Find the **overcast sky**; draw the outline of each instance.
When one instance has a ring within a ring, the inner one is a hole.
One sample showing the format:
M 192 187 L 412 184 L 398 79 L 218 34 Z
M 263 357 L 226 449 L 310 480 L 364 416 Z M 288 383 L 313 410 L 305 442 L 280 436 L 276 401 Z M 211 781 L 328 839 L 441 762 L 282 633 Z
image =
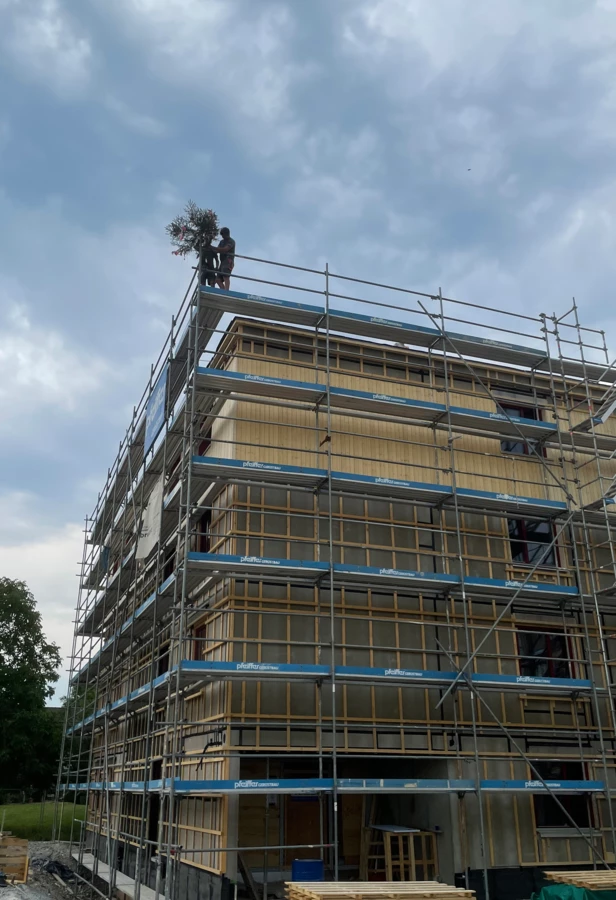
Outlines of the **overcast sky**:
M 48 635 L 69 652 L 84 515 L 89 514 L 187 283 L 189 264 L 172 256 L 163 228 L 189 198 L 214 209 L 232 229 L 241 252 L 312 266 L 328 261 L 334 270 L 432 291 L 440 286 L 451 297 L 531 312 L 565 312 L 575 294 L 586 324 L 606 329 L 616 347 L 614 296 L 616 268 L 616 0 L 255 0 L 0 0 L 0 573 L 27 581 L 39 601 Z

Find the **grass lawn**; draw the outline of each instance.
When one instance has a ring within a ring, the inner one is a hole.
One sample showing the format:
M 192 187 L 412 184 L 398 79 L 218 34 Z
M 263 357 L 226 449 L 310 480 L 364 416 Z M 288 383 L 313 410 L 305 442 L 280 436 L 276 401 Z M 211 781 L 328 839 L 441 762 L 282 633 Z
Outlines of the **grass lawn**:
M 52 835 L 54 808 L 54 801 L 48 801 L 44 804 L 38 803 L 12 804 L 0 806 L 0 826 L 4 814 L 4 830 L 12 832 L 15 836 L 35 841 L 50 840 Z M 83 819 L 85 811 L 85 805 L 78 805 L 74 807 L 72 803 L 64 803 L 60 839 L 68 840 L 70 836 L 71 822 L 72 818 Z M 73 838 L 78 839 L 80 826 L 76 823 L 73 829 Z

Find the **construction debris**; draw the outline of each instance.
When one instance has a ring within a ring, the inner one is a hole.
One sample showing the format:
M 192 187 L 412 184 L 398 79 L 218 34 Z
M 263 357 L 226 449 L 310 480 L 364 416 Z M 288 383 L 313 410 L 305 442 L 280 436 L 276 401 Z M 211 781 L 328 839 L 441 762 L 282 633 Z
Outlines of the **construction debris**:
M 43 871 L 58 877 L 65 882 L 75 880 L 75 876 L 74 871 L 58 860 L 41 857 L 37 857 L 30 860 L 30 867 L 39 871 Z

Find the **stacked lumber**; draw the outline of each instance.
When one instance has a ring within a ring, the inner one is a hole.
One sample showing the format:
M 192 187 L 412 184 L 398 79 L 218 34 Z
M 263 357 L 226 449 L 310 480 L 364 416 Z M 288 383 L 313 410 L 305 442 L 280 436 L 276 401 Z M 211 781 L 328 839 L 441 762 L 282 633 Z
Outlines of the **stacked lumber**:
M 0 870 L 5 876 L 8 882 L 16 884 L 23 884 L 27 882 L 28 868 L 28 841 L 14 837 L 5 833 L 0 833 Z
M 418 881 L 414 882 L 287 882 L 285 886 L 286 900 L 425 900 L 463 900 L 463 898 L 474 898 L 474 891 L 454 887 L 435 881 Z
M 616 889 L 616 870 L 581 870 L 569 871 L 557 870 L 555 871 L 545 871 L 544 874 L 547 879 L 554 882 L 571 885 L 596 891 L 601 890 L 612 890 Z

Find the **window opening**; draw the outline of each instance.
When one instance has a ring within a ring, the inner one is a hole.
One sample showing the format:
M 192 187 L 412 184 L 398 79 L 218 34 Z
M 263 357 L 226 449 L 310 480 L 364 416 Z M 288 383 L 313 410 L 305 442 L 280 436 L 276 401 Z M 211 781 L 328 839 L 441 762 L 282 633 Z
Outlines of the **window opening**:
M 508 520 L 508 529 L 512 562 L 531 565 L 556 566 L 557 562 L 556 553 L 556 548 L 552 543 L 554 536 L 551 522 L 547 521 L 521 520 Z
M 498 401 L 498 409 L 511 415 L 533 420 L 538 421 L 542 421 L 541 409 L 537 407 L 526 406 L 515 403 Z M 531 455 L 534 449 L 537 445 L 537 441 L 531 439 L 524 441 L 512 439 L 501 441 L 501 451 L 504 452 L 519 455 Z
M 159 676 L 169 671 L 170 655 L 170 645 L 168 644 L 162 647 L 158 658 L 157 665 L 157 675 Z
M 535 817 L 537 827 L 555 828 L 573 828 L 572 824 L 554 798 L 546 794 L 535 794 L 533 798 Z M 584 780 L 584 772 L 582 764 L 577 762 L 538 761 L 533 764 L 544 781 Z M 559 795 L 558 799 L 579 827 L 588 828 L 592 823 L 587 795 Z
M 198 552 L 206 553 L 210 551 L 211 545 L 211 525 L 212 513 L 211 509 L 207 509 L 198 521 L 197 530 L 197 548 Z
M 207 625 L 203 625 L 195 630 L 194 635 L 194 659 L 198 660 L 207 659 L 208 642 L 207 640 L 208 634 L 208 629 Z
M 160 814 L 160 795 L 150 791 L 148 799 L 147 830 L 147 840 L 149 841 L 150 853 L 154 856 L 154 846 L 158 840 L 158 829 Z M 162 760 L 155 760 L 152 764 L 152 780 L 158 780 L 162 778 Z
M 524 676 L 564 678 L 571 677 L 570 657 L 568 642 L 566 635 L 534 631 L 519 631 L 517 636 L 520 659 L 520 674 Z
M 173 574 L 175 566 L 175 549 L 172 549 L 167 552 L 163 567 L 163 582 L 165 581 Z

